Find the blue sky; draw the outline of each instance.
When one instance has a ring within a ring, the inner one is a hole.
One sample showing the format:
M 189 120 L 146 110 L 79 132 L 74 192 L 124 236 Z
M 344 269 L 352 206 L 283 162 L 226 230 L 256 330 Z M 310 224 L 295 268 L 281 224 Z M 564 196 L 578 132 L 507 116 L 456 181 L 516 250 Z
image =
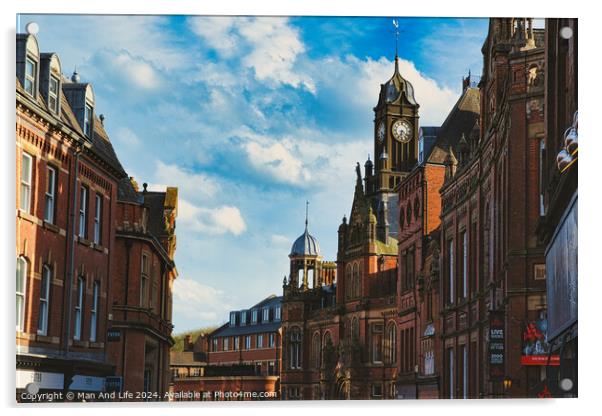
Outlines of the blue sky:
M 310 200 L 309 230 L 319 241 L 326 260 L 336 259 L 337 229 L 343 215 L 348 215 L 353 195 L 356 161 L 363 163 L 372 151 L 373 111 L 380 85 L 392 75 L 394 50 L 391 18 L 134 16 L 21 15 L 17 27 L 21 33 L 29 20 L 38 22 L 41 51 L 59 53 L 65 75 L 70 75 L 76 65 L 82 81 L 94 83 L 97 113 L 106 115 L 105 126 L 125 169 L 140 183 L 149 182 L 151 189 L 179 186 L 178 247 L 176 257 L 179 277 L 174 286 L 174 332 L 225 322 L 229 310 L 246 308 L 271 294 L 281 294 L 282 279 L 288 270 L 288 254 L 293 241 L 303 232 L 305 200 Z M 486 35 L 488 19 L 401 18 L 399 49 L 401 74 L 414 84 L 423 125 L 440 125 L 460 93 L 462 75 L 481 73 L 480 49 Z

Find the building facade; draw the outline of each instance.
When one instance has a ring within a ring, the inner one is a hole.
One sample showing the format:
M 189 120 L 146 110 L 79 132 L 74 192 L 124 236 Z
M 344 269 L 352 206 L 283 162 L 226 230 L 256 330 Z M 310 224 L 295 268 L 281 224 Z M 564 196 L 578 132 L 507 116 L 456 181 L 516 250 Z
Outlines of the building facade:
M 185 351 L 182 353 L 172 352 L 172 370 L 173 384 L 172 391 L 175 397 L 183 399 L 223 401 L 228 400 L 271 400 L 279 398 L 279 382 L 282 348 L 280 332 L 282 311 L 282 297 L 272 295 L 248 309 L 230 312 L 229 321 L 209 334 L 199 336 L 193 345 L 191 339 L 185 340 Z M 195 392 L 192 397 L 187 396 L 187 392 Z
M 560 367 L 547 366 L 547 381 L 537 388 L 539 392 L 545 390 L 555 397 L 578 397 L 577 370 L 578 347 L 577 320 L 578 255 L 577 244 L 578 170 L 578 84 L 577 80 L 578 66 L 578 19 L 546 19 L 546 36 L 545 51 L 546 57 L 545 134 L 542 184 L 543 196 L 543 214 L 538 229 L 538 235 L 546 249 L 547 294 L 548 298 L 547 341 L 551 343 L 551 357 L 558 355 Z
M 19 34 L 16 41 L 16 272 L 16 374 L 17 400 L 28 401 L 27 394 L 33 391 L 59 393 L 104 391 L 107 378 L 117 375 L 116 363 L 109 358 L 108 332 L 113 314 L 113 296 L 120 251 L 117 245 L 117 230 L 114 224 L 119 214 L 119 185 L 124 180 L 129 180 L 115 153 L 104 127 L 104 118 L 97 114 L 92 84 L 80 82 L 77 72 L 69 79 L 63 76 L 59 56 L 54 53 L 41 53 L 36 36 Z

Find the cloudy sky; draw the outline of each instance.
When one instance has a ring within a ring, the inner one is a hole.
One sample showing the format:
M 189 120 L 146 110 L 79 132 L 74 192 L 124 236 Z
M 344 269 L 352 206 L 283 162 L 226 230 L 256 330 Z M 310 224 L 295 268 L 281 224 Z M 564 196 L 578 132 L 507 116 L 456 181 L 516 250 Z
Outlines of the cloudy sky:
M 373 112 L 380 86 L 393 74 L 394 42 L 390 18 L 131 16 L 21 15 L 17 22 L 20 33 L 29 21 L 38 22 L 41 51 L 58 53 L 66 76 L 76 67 L 83 81 L 94 83 L 97 113 L 106 115 L 105 126 L 124 167 L 140 184 L 147 181 L 152 189 L 162 190 L 166 185 L 179 187 L 178 244 L 176 259 L 179 275 L 174 287 L 174 332 L 226 322 L 228 310 L 247 308 L 270 294 L 281 294 L 282 279 L 288 270 L 288 254 L 293 241 L 303 232 L 306 199 L 310 201 L 310 232 L 319 240 L 325 259 L 336 259 L 337 229 L 343 215 L 349 215 L 354 186 L 356 161 L 363 163 L 373 149 Z M 480 49 L 487 32 L 487 19 L 400 18 L 399 54 L 401 74 L 413 83 L 423 125 L 440 125 L 460 93 L 462 75 L 481 73 Z

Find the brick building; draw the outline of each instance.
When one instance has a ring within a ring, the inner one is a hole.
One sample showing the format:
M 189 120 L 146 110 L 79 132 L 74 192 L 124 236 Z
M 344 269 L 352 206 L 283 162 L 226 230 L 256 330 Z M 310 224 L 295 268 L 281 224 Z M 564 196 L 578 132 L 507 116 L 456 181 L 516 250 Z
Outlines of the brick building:
M 185 342 L 185 349 L 183 353 L 173 352 L 171 365 L 173 380 L 172 392 L 183 399 L 200 400 L 259 400 L 279 398 L 279 378 L 282 353 L 280 331 L 282 311 L 282 298 L 272 295 L 248 309 L 230 312 L 228 322 L 207 335 L 200 335 L 192 345 L 192 340 L 188 337 Z M 187 396 L 188 392 L 197 392 L 196 398 Z
M 482 49 L 484 57 L 483 72 L 480 83 L 480 131 L 450 149 L 441 196 L 442 202 L 440 243 L 442 260 L 440 285 L 441 297 L 442 365 L 442 398 L 528 397 L 532 386 L 541 381 L 542 373 L 538 366 L 523 365 L 523 330 L 546 314 L 544 246 L 536 239 L 536 228 L 541 215 L 541 149 L 544 138 L 544 31 L 534 29 L 532 19 L 496 19 L 490 19 L 489 32 Z
M 106 377 L 119 374 L 115 362 L 110 359 L 107 335 L 113 313 L 113 297 L 120 260 L 116 223 L 120 214 L 120 183 L 129 180 L 116 155 L 104 128 L 102 114 L 98 117 L 92 85 L 80 82 L 77 72 L 69 80 L 63 76 L 59 56 L 54 53 L 41 53 L 36 36 L 19 34 L 16 40 L 16 276 L 16 383 L 18 400 L 28 400 L 20 396 L 31 382 L 42 392 L 62 392 L 71 391 L 96 392 L 105 390 Z M 169 297 L 170 287 L 163 287 L 164 295 Z M 144 344 L 129 346 L 142 351 Z M 150 213 L 149 220 L 154 222 L 156 213 Z
M 440 342 L 441 328 L 439 318 L 440 305 L 439 274 L 439 235 L 441 207 L 440 189 L 444 185 L 446 168 L 450 160 L 450 148 L 458 145 L 467 146 L 467 139 L 477 134 L 479 111 L 479 89 L 471 87 L 470 76 L 463 81 L 463 92 L 440 128 L 422 127 L 419 137 L 419 153 L 418 164 L 401 182 L 398 188 L 399 235 L 398 256 L 399 260 L 398 303 L 401 360 L 398 376 L 398 398 L 439 398 L 441 353 Z

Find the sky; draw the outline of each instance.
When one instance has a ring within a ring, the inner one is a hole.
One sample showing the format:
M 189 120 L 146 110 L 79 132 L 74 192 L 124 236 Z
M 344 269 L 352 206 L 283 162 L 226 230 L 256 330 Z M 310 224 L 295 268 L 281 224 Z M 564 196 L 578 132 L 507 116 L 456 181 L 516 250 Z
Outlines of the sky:
M 380 85 L 393 75 L 395 50 L 392 18 L 171 16 L 20 15 L 16 26 L 21 34 L 29 21 L 38 22 L 40 51 L 58 53 L 64 74 L 69 77 L 76 66 L 82 82 L 92 82 L 96 100 L 95 113 L 105 115 L 104 124 L 124 168 L 140 184 L 147 182 L 151 190 L 164 190 L 167 185 L 179 187 L 176 263 L 179 274 L 173 289 L 175 333 L 226 322 L 230 310 L 246 309 L 272 294 L 282 295 L 282 279 L 289 269 L 288 255 L 293 242 L 304 231 L 305 201 L 309 201 L 309 231 L 319 242 L 325 260 L 336 260 L 337 230 L 343 216 L 349 214 L 354 190 L 356 161 L 362 164 L 373 150 L 373 108 L 377 102 Z M 460 95 L 462 76 L 481 73 L 482 59 L 480 50 L 487 33 L 488 19 L 399 18 L 400 73 L 414 85 L 422 125 L 440 125 Z

